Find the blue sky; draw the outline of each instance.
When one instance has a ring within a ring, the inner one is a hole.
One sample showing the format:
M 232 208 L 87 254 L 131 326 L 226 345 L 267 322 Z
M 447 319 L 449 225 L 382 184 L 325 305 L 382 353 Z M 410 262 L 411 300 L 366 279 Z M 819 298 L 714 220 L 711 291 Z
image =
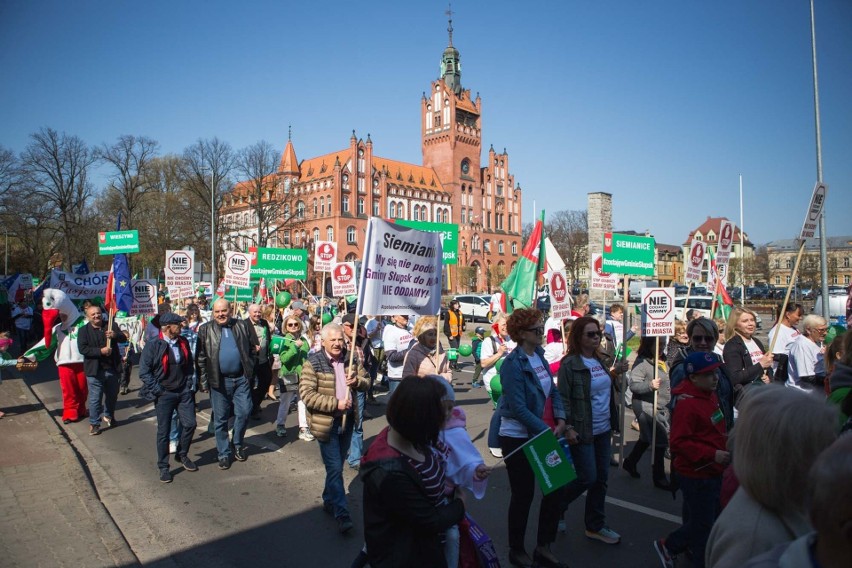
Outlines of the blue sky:
M 809 9 L 808 0 L 633 1 L 455 1 L 454 44 L 461 52 L 463 84 L 483 99 L 483 146 L 509 150 L 512 171 L 524 190 L 524 219 L 533 219 L 533 203 L 550 211 L 585 208 L 589 190 L 613 193 L 615 229 L 650 230 L 661 243 L 681 243 L 709 214 L 739 220 L 738 174 L 743 173 L 746 233 L 757 243 L 796 236 L 799 232 L 816 175 Z M 378 155 L 420 164 L 420 95 L 438 75 L 440 55 L 447 43 L 445 2 L 149 1 L 52 1 L 2 0 L 0 6 L 0 144 L 20 152 L 32 132 L 47 126 L 79 136 L 91 144 L 110 142 L 123 134 L 147 135 L 159 141 L 163 153 L 178 153 L 197 139 L 217 136 L 238 149 L 264 139 L 283 150 L 289 123 L 299 159 L 345 148 L 353 128 L 360 138 L 370 133 Z M 816 0 L 816 12 L 824 175 L 829 187 L 826 216 L 829 236 L 852 235 L 852 32 L 852 1 Z

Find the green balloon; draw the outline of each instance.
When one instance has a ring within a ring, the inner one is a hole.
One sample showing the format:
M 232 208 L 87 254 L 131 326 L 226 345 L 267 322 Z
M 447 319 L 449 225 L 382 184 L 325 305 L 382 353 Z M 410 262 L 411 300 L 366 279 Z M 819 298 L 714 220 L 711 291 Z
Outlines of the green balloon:
M 495 405 L 500 398 L 502 394 L 502 388 L 501 379 L 499 373 L 493 376 L 490 382 L 491 390 L 491 397 Z
M 128 315 L 126 311 L 120 310 L 116 312 L 116 317 L 128 317 Z
M 279 292 L 276 296 L 275 301 L 276 307 L 281 308 L 285 308 L 290 305 L 291 298 L 291 294 L 288 292 Z
M 472 353 L 472 346 L 470 345 L 464 344 L 466 345 L 460 345 L 458 349 L 458 351 L 460 355 L 466 357 L 471 355 Z
M 496 362 L 495 367 L 496 371 L 499 373 L 501 369 L 504 359 L 502 358 Z
M 447 352 L 447 354 L 448 360 L 452 361 L 456 361 L 458 358 L 459 352 L 457 349 L 453 348 L 449 348 Z
M 329 313 L 328 312 L 324 312 L 321 317 L 322 324 L 325 325 L 329 323 L 333 320 L 333 316 Z
M 846 331 L 845 327 L 838 324 L 830 325 L 823 342 L 827 345 L 830 344 L 835 338 L 841 335 Z

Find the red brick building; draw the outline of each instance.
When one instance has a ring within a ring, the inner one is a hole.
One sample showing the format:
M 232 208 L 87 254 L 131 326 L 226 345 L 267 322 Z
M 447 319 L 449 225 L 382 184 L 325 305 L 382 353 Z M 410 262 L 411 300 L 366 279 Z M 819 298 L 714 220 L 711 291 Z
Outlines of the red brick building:
M 481 141 L 481 99 L 462 87 L 459 51 L 452 45 L 452 24 L 450 20 L 448 47 L 443 51 L 440 77 L 432 82 L 428 96 L 425 92 L 421 102 L 421 127 L 423 166 L 376 156 L 369 133 L 365 141 L 356 137 L 354 130 L 346 148 L 298 162 L 292 140 L 288 139 L 277 172 L 269 179 L 269 190 L 257 195 L 250 183 L 240 182 L 226 198 L 221 214 L 226 241 L 234 248 L 252 247 L 258 228 L 256 209 L 274 203 L 278 221 L 268 229 L 267 246 L 312 249 L 316 240 L 335 240 L 338 244 L 338 260 L 353 260 L 362 258 L 367 220 L 372 216 L 457 224 L 459 228 L 459 263 L 450 267 L 448 287 L 452 291 L 482 291 L 496 287 L 510 271 L 521 249 L 521 189 L 510 172 L 508 152 L 496 153 L 492 145 L 483 164 Z M 318 292 L 321 276 L 309 272 L 308 287 Z

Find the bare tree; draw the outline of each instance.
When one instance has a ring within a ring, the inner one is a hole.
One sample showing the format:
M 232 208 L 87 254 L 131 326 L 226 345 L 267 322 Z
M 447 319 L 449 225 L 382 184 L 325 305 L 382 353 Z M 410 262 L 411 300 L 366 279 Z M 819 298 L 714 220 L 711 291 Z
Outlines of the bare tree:
M 47 201 L 56 209 L 63 233 L 65 261 L 70 267 L 78 251 L 79 236 L 76 232 L 82 220 L 84 208 L 92 194 L 90 183 L 87 177 L 88 169 L 95 160 L 94 154 L 80 138 L 47 128 L 31 135 L 32 140 L 21 155 L 22 174 L 35 195 Z
M 10 150 L 0 145 L 0 197 L 4 196 L 16 185 L 20 182 L 20 169 L 18 161 L 14 153 Z
M 556 212 L 545 224 L 545 235 L 550 238 L 553 245 L 562 257 L 566 265 L 566 276 L 572 282 L 578 281 L 582 268 L 589 266 L 588 243 L 588 223 L 586 210 L 565 210 Z
M 257 232 L 255 241 L 258 247 L 266 247 L 269 237 L 277 232 L 278 222 L 282 202 L 277 198 L 275 185 L 278 162 L 278 154 L 272 145 L 265 141 L 261 141 L 240 151 L 236 159 L 236 169 L 245 180 L 240 182 L 235 189 L 244 191 L 248 200 L 249 206 L 257 220 Z
M 134 222 L 134 213 L 138 210 L 150 188 L 147 177 L 147 173 L 151 160 L 156 156 L 158 148 L 158 142 L 144 136 L 122 135 L 113 145 L 104 144 L 98 149 L 97 154 L 100 159 L 111 165 L 114 169 L 107 191 L 118 195 L 120 199 L 120 211 L 127 228 L 139 229 Z
M 212 218 L 208 215 L 205 224 L 209 235 L 212 221 L 213 230 L 217 236 L 217 242 L 213 244 L 215 251 L 211 260 L 211 266 L 218 266 L 221 235 L 219 228 L 219 213 L 222 203 L 222 196 L 231 189 L 230 175 L 235 165 L 235 157 L 231 145 L 214 137 L 212 140 L 199 140 L 183 152 L 183 160 L 184 176 L 187 189 L 212 209 Z

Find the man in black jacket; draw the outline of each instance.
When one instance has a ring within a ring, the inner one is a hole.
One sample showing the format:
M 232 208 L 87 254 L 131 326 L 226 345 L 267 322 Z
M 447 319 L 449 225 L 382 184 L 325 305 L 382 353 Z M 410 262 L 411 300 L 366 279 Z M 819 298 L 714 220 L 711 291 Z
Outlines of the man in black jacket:
M 261 306 L 257 304 L 251 304 L 248 308 L 247 326 L 254 336 L 254 340 L 257 344 L 255 374 L 257 379 L 255 388 L 251 391 L 252 403 L 252 409 L 251 418 L 260 419 L 261 403 L 268 392 L 272 379 L 272 367 L 273 357 L 271 351 L 271 338 L 272 334 L 268 323 L 262 316 Z
M 210 391 L 217 450 L 220 469 L 229 469 L 231 462 L 231 448 L 228 437 L 228 423 L 233 405 L 235 419 L 233 433 L 233 455 L 236 460 L 243 461 L 247 459 L 243 441 L 248 419 L 252 409 L 251 392 L 255 382 L 257 342 L 246 321 L 231 317 L 231 306 L 225 299 L 219 299 L 213 303 L 212 320 L 199 326 L 196 348 L 196 362 L 202 392 Z
M 157 419 L 157 436 L 156 441 L 160 482 L 169 483 L 173 480 L 169 468 L 169 435 L 171 428 L 173 411 L 177 410 L 181 431 L 177 455 L 180 462 L 187 471 L 193 472 L 198 470 L 197 466 L 188 456 L 189 447 L 196 427 L 194 385 L 191 379 L 194 371 L 194 367 L 191 349 L 187 340 L 181 336 L 181 326 L 186 319 L 174 313 L 169 312 L 161 315 L 159 322 L 162 337 L 150 340 L 145 345 L 139 362 L 139 375 L 143 385 L 139 395 L 146 399 L 154 401 Z
M 116 425 L 115 410 L 118 394 L 121 362 L 117 343 L 127 342 L 126 336 L 116 327 L 115 331 L 106 329 L 103 324 L 103 313 L 100 306 L 92 304 L 87 307 L 85 311 L 88 323 L 80 329 L 77 338 L 78 351 L 84 356 L 84 371 L 87 378 L 90 431 L 90 435 L 98 435 L 101 431 L 101 419 L 109 427 Z

